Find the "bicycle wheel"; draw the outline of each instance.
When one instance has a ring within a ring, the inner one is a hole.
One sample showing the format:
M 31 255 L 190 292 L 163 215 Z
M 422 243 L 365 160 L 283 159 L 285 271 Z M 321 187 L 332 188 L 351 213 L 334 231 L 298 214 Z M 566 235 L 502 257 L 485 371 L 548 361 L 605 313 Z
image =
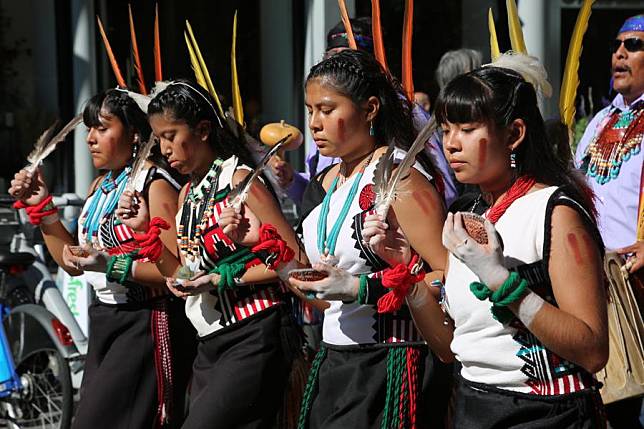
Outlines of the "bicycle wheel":
M 23 388 L 20 392 L 7 400 L 12 409 L 13 421 L 19 428 L 68 429 L 71 423 L 73 403 L 73 395 L 69 368 L 65 360 L 56 348 L 50 349 L 42 349 L 25 356 L 20 362 L 16 362 L 16 371 L 22 382 Z

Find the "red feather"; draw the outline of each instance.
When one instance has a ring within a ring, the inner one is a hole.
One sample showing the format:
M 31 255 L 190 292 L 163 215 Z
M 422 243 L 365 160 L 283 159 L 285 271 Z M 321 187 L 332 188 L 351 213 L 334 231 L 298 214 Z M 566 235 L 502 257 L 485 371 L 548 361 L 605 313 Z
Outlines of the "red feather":
M 387 65 L 381 26 L 380 19 L 380 9 L 379 0 L 371 0 L 372 8 L 372 31 L 374 47 L 374 54 L 379 63 L 381 64 L 385 71 L 389 71 Z
M 405 8 L 403 32 L 402 59 L 402 85 L 409 101 L 414 102 L 414 90 L 412 64 L 412 47 L 413 25 L 413 17 L 414 5 L 413 0 L 405 0 Z
M 108 57 L 110 62 L 117 81 L 117 85 L 121 88 L 126 89 L 127 85 L 126 84 L 114 55 L 107 37 L 102 24 L 100 17 L 97 16 L 97 20 L 99 28 L 100 33 L 106 49 Z
M 357 47 L 352 29 L 347 10 L 346 5 L 344 0 L 338 0 L 338 3 L 340 10 L 342 21 L 344 25 L 347 36 L 348 41 L 350 49 L 356 50 Z
M 134 59 L 134 65 L 137 76 L 139 90 L 141 94 L 147 95 L 147 90 L 145 84 L 143 72 L 140 58 L 138 48 L 131 6 L 132 5 L 128 4 L 129 16 L 130 31 L 132 47 L 132 51 Z
M 163 80 L 162 75 L 161 51 L 160 44 L 159 21 L 158 6 L 158 2 L 155 7 L 155 12 L 154 35 L 154 52 L 155 74 L 155 81 L 158 82 Z

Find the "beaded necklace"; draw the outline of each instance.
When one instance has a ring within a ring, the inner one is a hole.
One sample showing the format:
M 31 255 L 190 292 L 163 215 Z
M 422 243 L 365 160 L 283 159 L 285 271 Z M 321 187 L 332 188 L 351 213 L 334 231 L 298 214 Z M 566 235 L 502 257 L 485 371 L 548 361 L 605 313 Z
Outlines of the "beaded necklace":
M 125 189 L 131 168 L 130 166 L 126 166 L 116 179 L 112 179 L 112 172 L 110 171 L 106 174 L 98 188 L 91 197 L 91 201 L 85 214 L 81 219 L 81 233 L 85 240 L 92 243 L 95 248 L 98 244 L 97 238 L 100 227 L 114 211 L 121 195 Z
M 331 199 L 335 191 L 341 176 L 346 178 L 346 174 L 337 174 L 325 196 L 322 205 L 317 227 L 317 245 L 321 260 L 330 265 L 337 265 L 338 260 L 334 255 L 338 237 L 342 226 L 348 214 L 349 210 L 357 192 L 361 179 L 367 166 L 371 161 L 373 155 L 373 151 L 369 156 L 356 175 L 348 195 L 336 220 L 330 232 L 327 237 L 327 219 L 330 207 Z
M 220 159 L 215 159 L 207 174 L 197 186 L 191 183 L 189 191 L 183 204 L 181 218 L 177 231 L 180 251 L 191 261 L 195 259 L 199 254 L 200 239 L 202 232 L 206 225 L 208 218 L 212 215 L 215 204 L 221 167 L 224 162 Z
M 644 102 L 639 102 L 628 111 L 621 112 L 617 110 L 602 122 L 605 123 L 599 134 L 589 147 L 588 154 L 590 158 L 586 174 L 602 185 L 618 177 L 623 163 L 628 161 L 631 157 L 640 153 L 642 141 L 644 137 Z

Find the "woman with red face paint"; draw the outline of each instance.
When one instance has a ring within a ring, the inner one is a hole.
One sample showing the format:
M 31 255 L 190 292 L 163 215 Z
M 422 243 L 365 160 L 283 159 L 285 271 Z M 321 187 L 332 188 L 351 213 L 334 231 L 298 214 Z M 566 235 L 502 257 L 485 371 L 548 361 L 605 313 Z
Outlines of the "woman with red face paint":
M 189 361 L 194 357 L 195 345 L 191 328 L 182 313 L 181 301 L 168 292 L 163 278 L 154 264 L 136 261 L 117 275 L 107 269 L 104 252 L 120 254 L 132 251 L 137 246 L 131 230 L 119 222 L 115 215 L 116 206 L 129 178 L 132 162 L 141 141 L 147 139 L 151 132 L 145 115 L 124 90 L 112 89 L 91 98 L 84 109 L 83 120 L 89 130 L 87 141 L 94 167 L 102 172 L 90 186 L 89 196 L 79 218 L 78 239 L 66 230 L 55 212 L 43 218 L 40 225 L 48 250 L 56 262 L 71 275 L 83 274 L 96 293 L 96 300 L 89 310 L 90 324 L 88 352 L 86 359 L 79 403 L 73 423 L 74 428 L 112 428 L 151 429 L 155 427 L 179 427 L 183 420 L 183 407 L 190 371 Z M 143 199 L 149 202 L 151 214 L 170 220 L 175 214 L 179 184 L 163 169 L 148 160 L 147 171 L 136 187 Z M 29 206 L 35 206 L 48 198 L 49 192 L 40 173 L 31 174 L 24 169 L 16 174 L 10 193 Z M 174 242 L 174 228 L 161 232 L 161 240 L 169 244 Z M 73 248 L 77 242 L 85 249 Z M 79 252 L 89 252 L 90 256 L 82 256 Z
M 444 292 L 447 313 L 454 322 L 452 350 L 462 367 L 455 395 L 454 427 L 461 428 L 596 428 L 605 426 L 597 383 L 592 375 L 606 364 L 608 353 L 606 298 L 603 284 L 601 259 L 603 245 L 596 226 L 592 197 L 585 182 L 573 173 L 567 163 L 557 157 L 554 147 L 547 139 L 534 87 L 515 71 L 492 64 L 456 78 L 446 86 L 436 102 L 436 114 L 444 134 L 444 150 L 459 182 L 479 185 L 483 196 L 458 204 L 464 212 L 449 213 L 443 229 L 443 242 L 450 252 Z M 532 82 L 546 80 L 543 68 L 523 67 Z M 428 321 L 418 317 L 417 322 L 424 333 L 437 328 Z M 510 60 L 525 63 L 520 54 Z
M 185 313 L 197 331 L 199 345 L 194 363 L 188 415 L 183 428 L 271 428 L 283 403 L 291 368 L 299 342 L 276 270 L 299 246 L 294 232 L 282 214 L 276 198 L 260 179 L 252 183 L 247 200 L 239 211 L 230 206 L 229 195 L 252 171 L 254 163 L 250 153 L 242 141 L 234 136 L 225 119 L 220 117 L 210 94 L 196 83 L 181 80 L 172 82 L 152 99 L 148 107 L 149 121 L 154 133 L 160 140 L 161 151 L 175 170 L 190 177 L 190 181 L 181 191 L 178 202 L 180 208 L 176 218 L 177 232 L 176 242 L 166 248 L 156 265 L 167 277 L 167 284 L 174 294 L 185 299 Z M 132 196 L 126 193 L 119 204 L 118 214 L 135 229 L 148 220 L 146 205 L 132 206 Z M 177 257 L 169 252 L 178 246 L 180 253 Z
M 365 216 L 374 209 L 374 177 L 377 164 L 384 161 L 388 143 L 395 144 L 394 157 L 399 162 L 415 138 L 410 103 L 399 97 L 399 87 L 372 56 L 364 52 L 345 50 L 312 67 L 306 82 L 306 104 L 309 114 L 309 127 L 321 155 L 341 158 L 341 162 L 324 170 L 314 177 L 304 194 L 301 227 L 307 255 L 315 270 L 323 272 L 325 279 L 314 282 L 290 278 L 291 285 L 331 302 L 325 313 L 322 345 L 313 365 L 303 400 L 299 428 L 385 428 L 442 427 L 442 410 L 439 404 L 448 394 L 429 400 L 435 368 L 431 354 L 416 329 L 405 299 L 423 275 L 407 268 L 423 259 L 427 273 L 433 270 L 442 276 L 447 254 L 439 241 L 445 210 L 440 196 L 433 185 L 433 167 L 424 153 L 420 154 L 406 181 L 406 187 L 393 204 L 386 222 L 399 226 L 411 243 L 411 249 L 392 240 L 381 246 L 385 252 L 381 259 L 361 237 Z M 436 353 L 451 358 L 448 338 Z

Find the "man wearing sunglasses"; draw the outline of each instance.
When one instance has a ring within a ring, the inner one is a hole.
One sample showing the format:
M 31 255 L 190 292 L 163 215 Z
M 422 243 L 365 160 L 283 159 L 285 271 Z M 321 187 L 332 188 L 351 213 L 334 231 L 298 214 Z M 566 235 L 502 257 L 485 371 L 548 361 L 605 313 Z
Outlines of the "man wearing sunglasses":
M 644 155 L 641 148 L 644 136 L 644 15 L 637 15 L 626 20 L 611 45 L 612 87 L 618 93 L 609 106 L 600 111 L 589 124 L 577 148 L 576 163 L 584 171 L 595 194 L 599 227 L 607 252 L 614 251 L 623 256 L 624 267 L 631 275 L 631 286 L 636 296 L 640 290 L 634 277 L 644 277 L 644 227 L 638 228 L 638 219 L 642 220 L 640 212 L 644 207 L 639 207 L 644 187 L 643 161 Z M 640 428 L 639 416 L 642 399 L 636 397 L 615 402 L 606 407 L 608 418 L 613 428 Z

